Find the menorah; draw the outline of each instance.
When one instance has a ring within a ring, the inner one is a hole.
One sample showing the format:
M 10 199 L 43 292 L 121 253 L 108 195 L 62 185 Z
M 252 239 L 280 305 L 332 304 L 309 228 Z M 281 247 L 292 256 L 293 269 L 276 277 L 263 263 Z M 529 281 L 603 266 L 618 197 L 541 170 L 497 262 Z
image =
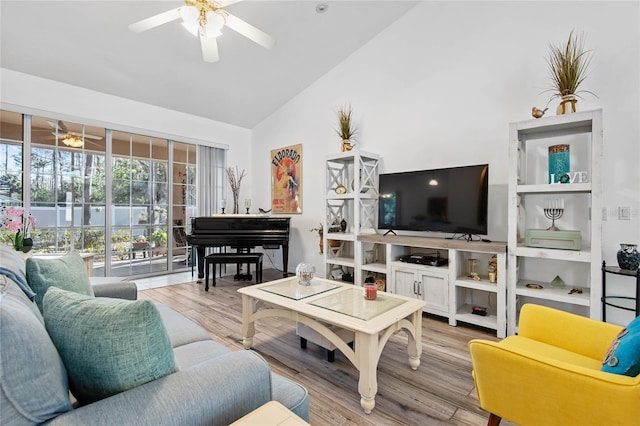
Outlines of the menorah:
M 561 218 L 563 214 L 564 210 L 564 200 L 560 199 L 548 199 L 546 202 L 547 206 L 543 209 L 546 218 L 552 220 L 552 225 L 546 229 L 552 231 L 556 231 L 560 230 L 555 226 L 555 220 Z

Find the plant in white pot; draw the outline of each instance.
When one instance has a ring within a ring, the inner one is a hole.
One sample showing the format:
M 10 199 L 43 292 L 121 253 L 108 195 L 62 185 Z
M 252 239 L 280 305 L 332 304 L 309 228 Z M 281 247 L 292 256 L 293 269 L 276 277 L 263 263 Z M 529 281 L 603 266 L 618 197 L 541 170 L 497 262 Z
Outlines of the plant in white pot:
M 592 92 L 585 90 L 579 90 L 579 88 L 587 76 L 591 62 L 591 51 L 584 48 L 584 42 L 585 38 L 583 34 L 578 35 L 571 31 L 566 43 L 558 45 L 550 45 L 550 52 L 547 61 L 552 82 L 552 88 L 548 90 L 555 92 L 551 99 L 559 97 L 561 101 L 556 111 L 558 115 L 575 112 L 576 108 L 578 93 L 584 92 L 589 93 L 595 96 Z

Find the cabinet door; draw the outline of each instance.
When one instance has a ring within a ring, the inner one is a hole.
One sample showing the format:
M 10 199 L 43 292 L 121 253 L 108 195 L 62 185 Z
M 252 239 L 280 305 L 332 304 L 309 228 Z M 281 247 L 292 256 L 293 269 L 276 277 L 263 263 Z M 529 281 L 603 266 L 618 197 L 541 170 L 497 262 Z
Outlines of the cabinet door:
M 392 286 L 391 292 L 403 296 L 422 299 L 418 294 L 417 274 L 415 270 L 406 268 L 394 267 L 392 270 Z
M 449 296 L 448 275 L 445 273 L 441 273 L 429 271 L 420 271 L 419 275 L 420 289 L 422 296 L 426 303 L 425 310 L 430 312 L 448 314 L 449 310 Z

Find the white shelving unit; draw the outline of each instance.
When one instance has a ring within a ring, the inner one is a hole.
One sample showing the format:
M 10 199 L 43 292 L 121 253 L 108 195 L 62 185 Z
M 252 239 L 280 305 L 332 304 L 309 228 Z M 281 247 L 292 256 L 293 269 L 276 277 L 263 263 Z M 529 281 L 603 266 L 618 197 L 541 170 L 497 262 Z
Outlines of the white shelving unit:
M 469 242 L 462 240 L 394 235 L 376 235 L 357 235 L 357 241 L 365 247 L 376 247 L 377 252 L 383 252 L 382 256 L 378 255 L 377 262 L 370 264 L 357 264 L 355 269 L 387 274 L 387 291 L 394 293 L 425 300 L 424 312 L 446 317 L 450 325 L 454 326 L 462 322 L 496 330 L 497 337 L 505 337 L 507 329 L 506 312 L 506 287 L 507 275 L 506 242 Z M 437 252 L 443 257 L 448 258 L 448 266 L 432 266 L 409 263 L 400 261 L 400 256 L 419 253 L 431 254 Z M 466 263 L 469 258 L 478 259 L 480 280 L 474 280 L 466 276 Z M 491 283 L 488 278 L 488 261 L 495 255 L 497 265 L 497 282 Z M 476 305 L 487 308 L 487 316 L 472 314 L 472 308 Z
M 325 206 L 326 210 L 324 226 L 323 241 L 324 258 L 326 267 L 326 277 L 331 278 L 335 277 L 334 272 L 353 274 L 355 284 L 361 285 L 363 281 L 361 268 L 354 267 L 364 262 L 364 255 L 362 246 L 356 243 L 356 235 L 365 232 L 374 232 L 377 226 L 379 158 L 378 155 L 357 150 L 327 156 L 325 163 L 326 189 Z M 342 232 L 330 232 L 332 226 L 339 225 L 344 219 L 347 228 Z M 338 186 L 343 186 L 347 191 L 343 194 L 335 193 Z
M 602 317 L 601 246 L 602 212 L 601 174 L 603 134 L 602 109 L 524 121 L 510 124 L 508 219 L 508 270 L 507 331 L 509 335 L 516 333 L 519 307 L 528 302 L 546 305 L 598 319 Z M 525 230 L 530 229 L 547 229 L 552 222 L 545 218 L 543 209 L 548 198 L 562 199 L 564 203 L 564 214 L 555 223 L 561 230 L 580 230 L 582 246 L 579 250 L 531 247 L 525 246 Z M 567 143 L 570 147 L 570 172 L 586 172 L 588 182 L 548 184 L 548 146 Z M 549 283 L 558 275 L 566 284 L 565 288 L 554 287 Z M 540 284 L 542 289 L 529 288 L 526 284 Z M 574 288 L 580 291 L 570 293 Z

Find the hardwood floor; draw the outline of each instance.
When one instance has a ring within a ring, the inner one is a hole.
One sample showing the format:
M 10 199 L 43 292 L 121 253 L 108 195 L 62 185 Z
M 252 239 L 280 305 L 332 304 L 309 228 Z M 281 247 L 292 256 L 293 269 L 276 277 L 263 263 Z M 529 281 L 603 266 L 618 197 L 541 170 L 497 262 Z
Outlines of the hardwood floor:
M 486 425 L 489 415 L 479 407 L 471 373 L 471 365 L 466 343 L 473 338 L 497 340 L 493 332 L 467 326 L 450 327 L 444 319 L 423 315 L 423 350 L 420 367 L 415 372 L 408 366 L 406 350 L 406 335 L 401 332 L 392 337 L 383 350 L 378 367 L 378 390 L 374 411 L 368 415 L 361 410 L 357 389 L 358 371 L 340 352 L 336 350 L 335 363 L 327 363 L 325 350 L 309 342 L 306 350 L 300 349 L 293 321 L 271 317 L 257 322 L 253 349 L 268 361 L 273 371 L 300 383 L 308 389 L 310 396 L 310 423 L 315 426 L 332 425 Z M 234 350 L 242 350 L 241 321 L 241 298 L 236 289 L 253 283 L 242 283 L 226 277 L 217 280 L 217 285 L 205 293 L 204 285 L 193 282 L 139 291 L 139 298 L 152 300 L 172 307 L 206 328 L 213 338 Z M 280 273 L 270 269 L 264 271 L 264 281 L 280 278 Z

